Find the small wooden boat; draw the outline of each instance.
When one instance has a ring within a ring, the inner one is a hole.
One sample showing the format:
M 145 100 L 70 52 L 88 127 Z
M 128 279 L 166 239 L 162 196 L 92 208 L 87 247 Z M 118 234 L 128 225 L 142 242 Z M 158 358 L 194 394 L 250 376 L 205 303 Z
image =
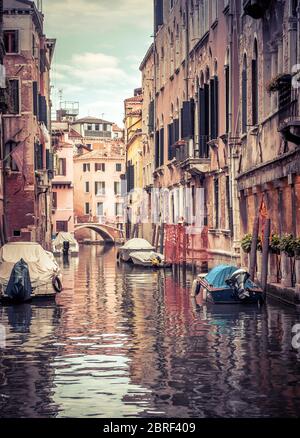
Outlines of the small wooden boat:
M 130 253 L 130 257 L 134 265 L 142 266 L 145 267 L 158 268 L 162 268 L 167 267 L 166 262 L 165 264 L 164 256 L 161 254 L 152 251 L 150 252 L 132 252 Z
M 60 232 L 52 242 L 52 246 L 53 252 L 55 256 L 69 255 L 74 256 L 78 256 L 79 254 L 79 245 L 77 241 L 71 233 L 64 232 Z M 66 247 L 67 249 L 67 254 L 65 254 L 65 250 Z
M 57 293 L 62 292 L 62 276 L 58 265 L 52 253 L 45 251 L 39 244 L 30 242 L 19 242 L 17 243 L 10 243 L 3 246 L 0 250 L 0 302 L 3 304 L 18 304 L 26 302 L 55 299 Z
M 138 238 L 135 238 L 130 240 L 124 245 L 120 248 L 117 255 L 117 259 L 123 261 L 128 262 L 132 262 L 131 255 L 129 254 L 134 253 L 139 253 L 137 252 L 146 253 L 150 253 L 154 251 L 155 249 L 147 240 Z
M 264 301 L 264 294 L 262 289 L 249 279 L 250 275 L 247 271 L 233 266 L 220 265 L 212 269 L 206 276 L 201 275 L 194 281 L 192 293 L 196 297 L 201 294 L 202 300 L 205 301 L 217 304 L 262 304 Z

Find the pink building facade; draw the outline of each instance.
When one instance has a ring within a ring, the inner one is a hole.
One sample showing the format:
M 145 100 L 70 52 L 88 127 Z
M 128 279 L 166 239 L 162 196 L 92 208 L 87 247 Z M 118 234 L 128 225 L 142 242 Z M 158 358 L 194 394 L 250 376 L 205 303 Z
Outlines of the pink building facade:
M 74 144 L 69 138 L 69 127 L 67 123 L 65 123 L 65 130 L 62 130 L 63 125 L 62 123 L 56 124 L 54 121 L 52 132 L 56 152 L 55 154 L 56 168 L 55 177 L 52 182 L 52 227 L 53 235 L 63 231 L 65 232 L 74 233 L 74 168 L 73 164 Z M 59 124 L 60 129 L 57 129 Z

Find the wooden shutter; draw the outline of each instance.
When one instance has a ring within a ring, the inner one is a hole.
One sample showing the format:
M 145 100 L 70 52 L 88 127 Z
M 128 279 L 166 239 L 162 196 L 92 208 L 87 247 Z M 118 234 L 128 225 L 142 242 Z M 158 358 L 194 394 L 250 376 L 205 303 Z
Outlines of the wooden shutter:
M 173 154 L 174 148 L 173 146 L 174 142 L 174 123 L 172 123 L 168 125 L 168 160 L 172 160 L 174 157 L 174 152 Z
M 194 124 L 192 120 L 192 117 L 194 109 L 194 105 L 193 101 L 184 101 L 181 114 L 182 118 L 181 117 L 182 125 L 182 131 L 181 129 L 182 136 L 181 134 L 182 139 L 189 139 L 193 137 L 193 126 Z
M 152 100 L 149 105 L 149 123 L 148 121 L 149 134 L 153 133 L 154 131 L 154 100 Z
M 247 131 L 247 71 L 245 68 L 242 73 L 242 133 L 248 132 Z
M 63 158 L 62 161 L 62 172 L 63 176 L 66 176 L 66 158 Z
M 33 112 L 36 117 L 38 114 L 38 85 L 36 81 L 35 80 L 32 84 L 33 90 Z
M 164 128 L 161 128 L 160 132 L 159 147 L 159 163 L 161 167 L 164 163 Z
M 155 22 L 155 32 L 157 32 L 159 26 L 163 25 L 164 22 L 163 17 L 163 0 L 155 0 L 154 6 L 155 8 L 155 18 L 154 16 Z
M 256 60 L 252 60 L 252 123 L 253 125 L 257 125 L 258 121 L 258 87 L 257 66 L 257 60 L 255 59 Z
M 44 123 L 47 128 L 48 126 L 48 113 L 46 100 L 45 96 L 43 96 L 39 95 L 39 121 Z
M 198 92 L 199 100 L 199 139 L 200 157 L 202 158 L 206 157 L 206 147 L 207 139 L 206 134 L 207 136 L 206 127 L 206 117 L 205 96 L 205 91 L 203 88 L 199 88 L 199 94 Z
M 160 163 L 159 158 L 159 131 L 156 131 L 155 138 L 155 168 L 158 168 L 159 166 L 159 161 Z

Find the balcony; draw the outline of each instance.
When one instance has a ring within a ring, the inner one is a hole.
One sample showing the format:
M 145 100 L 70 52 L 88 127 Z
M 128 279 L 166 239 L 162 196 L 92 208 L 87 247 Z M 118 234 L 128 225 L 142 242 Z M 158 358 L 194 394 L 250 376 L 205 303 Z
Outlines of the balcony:
M 48 170 L 37 170 L 36 172 L 35 170 L 35 175 L 38 188 L 42 190 L 47 189 L 50 187 L 51 183 L 51 181 L 49 177 Z
M 243 4 L 244 12 L 245 14 L 250 16 L 254 19 L 260 19 L 264 17 L 266 10 L 269 8 L 271 0 L 243 0 Z
M 181 168 L 182 169 L 188 172 L 192 175 L 197 176 L 202 175 L 210 171 L 210 158 L 207 156 L 200 156 L 200 150 L 190 150 L 189 144 L 185 142 L 177 146 L 176 155 L 176 160 Z

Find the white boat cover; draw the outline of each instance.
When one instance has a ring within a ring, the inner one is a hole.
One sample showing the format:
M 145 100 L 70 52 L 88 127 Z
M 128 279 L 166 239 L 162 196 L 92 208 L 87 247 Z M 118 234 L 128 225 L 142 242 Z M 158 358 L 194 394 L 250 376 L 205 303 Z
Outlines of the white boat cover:
M 75 249 L 78 250 L 78 243 L 76 239 L 75 239 L 73 235 L 67 232 L 60 232 L 52 242 L 53 248 L 56 248 L 54 249 L 59 250 L 63 248 L 63 244 L 65 240 L 66 241 L 69 242 L 70 246 L 71 249 Z
M 154 252 L 150 251 L 152 252 L 132 252 L 130 253 L 130 257 L 133 257 L 142 262 L 148 263 L 149 262 L 156 258 L 160 258 L 163 263 L 164 259 L 164 256 L 165 255 Z
M 22 259 L 28 264 L 31 282 L 34 288 L 51 282 L 54 277 L 59 275 L 60 271 L 59 267 L 55 260 L 37 243 L 25 242 L 19 242 L 17 243 L 9 243 L 3 246 L 0 250 L 0 283 L 6 286 L 9 280 L 13 268 L 16 263 Z
M 136 238 L 129 240 L 125 245 L 120 248 L 122 250 L 133 250 L 131 251 L 138 250 L 153 250 L 154 248 L 147 240 L 139 238 Z

